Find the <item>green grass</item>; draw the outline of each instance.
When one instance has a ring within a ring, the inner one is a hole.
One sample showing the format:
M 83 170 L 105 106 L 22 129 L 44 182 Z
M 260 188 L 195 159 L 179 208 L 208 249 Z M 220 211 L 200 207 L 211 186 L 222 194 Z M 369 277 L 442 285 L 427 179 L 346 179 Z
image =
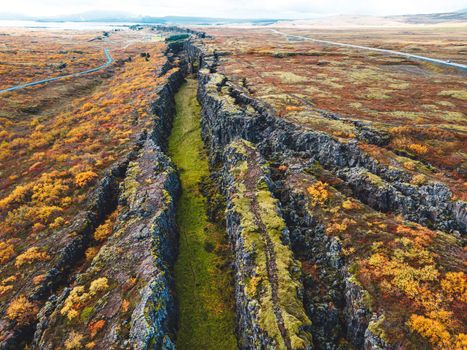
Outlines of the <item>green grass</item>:
M 182 187 L 182 194 L 177 206 L 177 222 L 180 232 L 179 255 L 175 267 L 175 281 L 180 313 L 176 347 L 180 349 L 237 349 L 232 281 L 232 274 L 222 266 L 227 266 L 226 247 L 226 232 L 218 225 L 208 222 L 206 215 L 206 198 L 199 192 L 199 186 L 202 179 L 209 174 L 208 162 L 200 131 L 200 108 L 196 100 L 196 82 L 190 79 L 180 89 L 175 98 L 177 112 L 174 121 L 172 133 L 169 139 L 169 154 L 179 170 Z

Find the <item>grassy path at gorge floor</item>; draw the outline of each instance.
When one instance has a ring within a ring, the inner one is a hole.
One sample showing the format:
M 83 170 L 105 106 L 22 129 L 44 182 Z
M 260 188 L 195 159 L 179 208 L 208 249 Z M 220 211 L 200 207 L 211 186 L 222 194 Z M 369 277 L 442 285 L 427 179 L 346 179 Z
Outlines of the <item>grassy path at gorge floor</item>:
M 179 170 L 182 188 L 182 192 L 177 209 L 177 222 L 180 232 L 179 255 L 175 267 L 175 281 L 180 313 L 179 318 L 179 329 L 177 335 L 177 349 L 182 350 L 212 349 L 221 350 L 237 349 L 232 281 L 232 274 L 224 268 L 228 265 L 226 235 L 224 228 L 208 221 L 206 214 L 206 199 L 200 191 L 200 184 L 203 178 L 209 175 L 208 160 L 201 137 L 200 124 L 200 107 L 196 99 L 196 81 L 190 79 L 180 89 L 175 98 L 177 112 L 174 120 L 172 132 L 169 141 L 169 154 Z

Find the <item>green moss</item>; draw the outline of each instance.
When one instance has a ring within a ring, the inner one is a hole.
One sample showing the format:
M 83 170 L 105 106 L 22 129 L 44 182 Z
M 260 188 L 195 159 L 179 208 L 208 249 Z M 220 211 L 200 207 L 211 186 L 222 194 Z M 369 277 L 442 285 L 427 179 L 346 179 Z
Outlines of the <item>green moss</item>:
M 246 249 L 250 250 L 255 258 L 255 267 L 254 276 L 248 276 L 245 288 L 248 296 L 253 297 L 258 293 L 258 286 L 260 286 L 261 293 L 257 297 L 260 303 L 257 318 L 261 328 L 267 332 L 269 336 L 275 339 L 280 349 L 285 347 L 274 312 L 275 306 L 272 299 L 272 287 L 267 270 L 267 254 L 266 245 L 268 240 L 272 243 L 277 269 L 278 291 L 278 305 L 293 349 L 304 348 L 306 344 L 311 343 L 311 335 L 301 329 L 310 324 L 309 320 L 303 308 L 303 304 L 297 295 L 297 291 L 301 286 L 298 276 L 292 276 L 291 271 L 300 271 L 299 263 L 294 259 L 290 247 L 282 243 L 281 237 L 286 225 L 278 210 L 278 201 L 272 195 L 264 178 L 259 175 L 255 188 L 247 188 L 244 182 L 246 171 L 262 165 L 256 164 L 250 159 L 238 162 L 231 170 L 235 178 L 236 194 L 233 200 L 233 209 L 239 216 L 242 229 L 241 235 Z M 236 141 L 230 146 L 242 154 L 248 154 L 247 148 L 254 147 L 247 142 Z M 258 218 L 254 217 L 252 189 L 258 203 Z M 266 232 L 261 232 L 256 222 L 256 218 L 260 220 L 266 228 Z
M 387 341 L 387 337 L 383 327 L 385 319 L 384 315 L 380 317 L 375 321 L 371 321 L 368 326 L 368 330 L 373 334 L 377 336 L 384 341 Z
M 222 270 L 222 266 L 227 266 L 227 254 L 216 249 L 210 251 L 205 249 L 206 245 L 217 247 L 222 246 L 226 233 L 220 226 L 209 223 L 206 215 L 207 201 L 199 191 L 201 180 L 209 174 L 208 162 L 201 137 L 200 126 L 200 108 L 196 100 L 196 83 L 190 79 L 175 96 L 177 113 L 174 120 L 172 133 L 169 140 L 169 154 L 180 171 L 182 194 L 177 207 L 177 223 L 180 231 L 179 254 L 175 267 L 175 279 L 180 313 L 176 349 L 236 349 L 234 304 L 233 302 L 232 277 L 229 271 Z
M 141 170 L 137 162 L 130 162 L 127 171 L 125 179 L 122 185 L 122 197 L 126 200 L 131 204 L 135 200 L 138 195 L 139 183 L 137 180 L 137 176 L 140 174 Z
M 397 83 L 394 83 L 389 85 L 390 88 L 395 89 L 402 90 L 406 89 L 410 87 L 410 84 L 405 82 L 401 82 Z
M 367 91 L 366 97 L 369 99 L 374 99 L 379 100 L 388 99 L 391 97 L 387 95 L 388 90 L 377 88 L 368 88 Z
M 308 80 L 307 78 L 293 73 L 291 72 L 266 72 L 268 73 L 263 73 L 263 76 L 269 77 L 268 76 L 278 77 L 281 81 L 282 83 L 286 84 L 290 84 L 307 82 Z
M 87 323 L 94 309 L 92 306 L 88 306 L 83 309 L 80 316 L 82 322 Z
M 366 172 L 366 176 L 370 181 L 372 184 L 378 187 L 383 187 L 385 186 L 385 182 L 378 176 L 372 173 L 368 172 Z

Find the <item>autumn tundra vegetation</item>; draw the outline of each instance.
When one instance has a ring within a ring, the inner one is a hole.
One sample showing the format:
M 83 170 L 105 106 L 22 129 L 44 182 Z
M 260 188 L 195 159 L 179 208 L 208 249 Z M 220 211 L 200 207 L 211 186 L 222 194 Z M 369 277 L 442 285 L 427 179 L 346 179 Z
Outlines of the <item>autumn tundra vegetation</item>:
M 425 349 L 467 349 L 467 280 L 465 275 L 466 189 L 466 72 L 396 56 L 319 44 L 292 36 L 319 36 L 323 39 L 391 49 L 464 62 L 465 33 L 458 28 L 376 29 L 362 37 L 360 30 L 308 30 L 304 28 L 236 28 L 214 27 L 189 29 L 171 26 L 134 26 L 106 31 L 84 30 L 0 29 L 0 89 L 101 66 L 106 60 L 103 49 L 108 49 L 115 62 L 100 71 L 0 94 L 0 349 L 9 349 Z

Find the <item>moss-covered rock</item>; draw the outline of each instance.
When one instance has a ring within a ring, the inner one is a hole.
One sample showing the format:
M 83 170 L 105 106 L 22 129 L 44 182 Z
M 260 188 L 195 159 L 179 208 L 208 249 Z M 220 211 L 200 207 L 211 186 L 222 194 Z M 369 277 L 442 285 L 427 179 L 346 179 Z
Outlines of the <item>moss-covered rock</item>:
M 278 202 L 272 195 L 268 186 L 270 182 L 265 164 L 252 144 L 243 140 L 231 142 L 225 153 L 224 181 L 227 198 L 227 229 L 235 255 L 237 312 L 240 342 L 241 348 L 290 349 L 311 349 L 311 335 L 307 329 L 311 323 L 304 311 L 301 296 L 303 287 L 301 283 L 300 264 L 294 259 L 288 243 L 288 230 L 279 210 Z

